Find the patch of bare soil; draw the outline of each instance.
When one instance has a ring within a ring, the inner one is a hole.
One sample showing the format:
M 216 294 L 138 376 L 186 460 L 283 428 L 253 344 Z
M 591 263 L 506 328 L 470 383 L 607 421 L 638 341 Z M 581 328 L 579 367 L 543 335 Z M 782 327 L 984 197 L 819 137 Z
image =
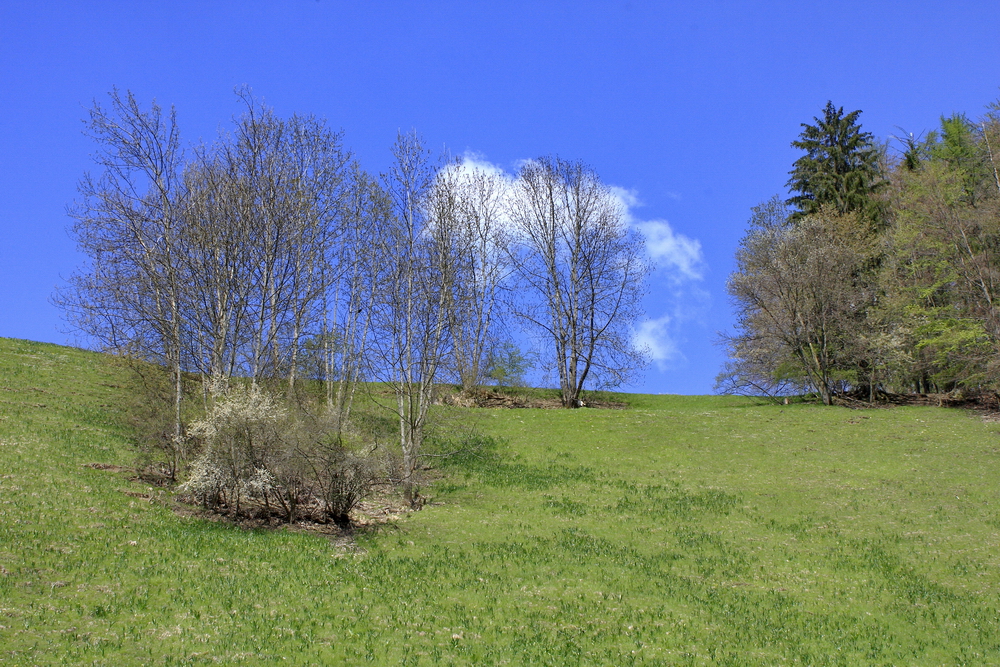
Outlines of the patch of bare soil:
M 556 398 L 542 398 L 530 397 L 489 389 L 482 389 L 471 392 L 457 391 L 440 394 L 439 403 L 460 407 L 470 407 L 504 409 L 532 408 L 537 409 L 564 409 L 561 401 Z M 600 409 L 624 409 L 628 407 L 626 403 L 606 400 L 585 400 L 580 407 Z
M 83 466 L 111 473 L 129 472 L 128 481 L 148 484 L 147 490 L 117 489 L 123 495 L 148 502 L 170 505 L 177 516 L 195 517 L 205 520 L 229 523 L 250 530 L 287 530 L 323 534 L 339 546 L 353 549 L 354 537 L 358 532 L 372 532 L 392 527 L 397 520 L 408 513 L 421 509 L 430 499 L 418 495 L 417 502 L 413 505 L 406 503 L 396 488 L 389 483 L 377 487 L 371 497 L 359 503 L 350 513 L 350 523 L 338 523 L 326 514 L 318 501 L 300 504 L 296 511 L 296 518 L 290 523 L 276 508 L 259 502 L 243 502 L 238 513 L 231 506 L 212 509 L 201 507 L 194 499 L 181 495 L 169 496 L 162 487 L 173 486 L 168 476 L 160 470 L 149 468 L 138 471 L 133 468 L 97 462 Z M 434 478 L 433 470 L 422 470 L 420 483 L 427 483 Z
M 858 409 L 890 408 L 897 406 L 923 406 L 957 408 L 966 409 L 982 413 L 985 419 L 992 421 L 1000 421 L 1000 395 L 993 392 L 964 393 L 960 392 L 921 394 L 894 394 L 881 392 L 874 403 L 849 395 L 838 395 L 833 397 L 833 402 L 837 405 Z
M 148 466 L 140 470 L 136 471 L 137 475 L 130 477 L 130 481 L 141 482 L 155 487 L 166 488 L 173 486 L 176 480 L 166 471 L 156 466 Z
M 83 467 L 110 472 L 115 472 L 132 471 L 133 469 L 112 464 L 94 462 L 86 464 Z
M 175 480 L 171 478 L 167 471 L 158 466 L 147 466 L 140 469 L 105 463 L 94 462 L 86 464 L 83 467 L 114 473 L 127 472 L 132 474 L 128 477 L 129 481 L 142 483 L 159 488 L 166 488 L 172 486 Z
M 360 503 L 350 512 L 350 524 L 337 523 L 324 513 L 317 502 L 298 507 L 295 519 L 291 522 L 276 513 L 275 508 L 254 502 L 242 504 L 239 513 L 228 507 L 209 509 L 200 506 L 189 497 L 176 496 L 173 509 L 176 515 L 232 524 L 248 530 L 284 530 L 322 534 L 341 547 L 353 547 L 355 535 L 391 528 L 399 518 L 420 508 L 422 503 L 412 508 L 393 487 L 387 485 L 376 490 L 372 497 Z

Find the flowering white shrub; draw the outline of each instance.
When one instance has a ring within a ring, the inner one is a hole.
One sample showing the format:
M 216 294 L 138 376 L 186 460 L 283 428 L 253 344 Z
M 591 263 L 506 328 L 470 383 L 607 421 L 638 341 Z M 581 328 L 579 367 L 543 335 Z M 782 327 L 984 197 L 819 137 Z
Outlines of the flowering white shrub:
M 187 481 L 178 487 L 179 491 L 189 494 L 206 506 L 215 506 L 219 504 L 221 496 L 225 489 L 232 487 L 233 480 L 228 478 L 224 470 L 203 456 L 193 462 Z
M 248 496 L 256 498 L 264 498 L 270 493 L 276 489 L 278 485 L 275 477 L 270 471 L 265 468 L 256 468 L 248 479 L 244 480 L 242 487 L 243 492 Z
M 193 422 L 188 429 L 189 436 L 201 438 L 210 443 L 222 438 L 234 436 L 248 438 L 266 436 L 288 415 L 284 407 L 275 402 L 274 398 L 258 386 L 242 387 L 235 387 L 222 393 L 214 393 L 221 386 L 213 381 L 212 390 L 216 400 L 209 415 L 204 419 Z
M 340 432 L 339 423 L 328 419 L 307 419 L 290 416 L 287 409 L 260 387 L 227 386 L 216 379 L 210 387 L 215 400 L 208 416 L 189 425 L 188 437 L 202 445 L 201 453 L 191 465 L 188 480 L 178 488 L 211 509 L 223 506 L 239 515 L 242 504 L 253 499 L 268 517 L 276 511 L 292 522 L 305 511 L 315 518 L 345 525 L 350 524 L 349 513 L 370 491 L 382 473 L 370 456 L 359 455 L 344 445 L 340 436 L 331 436 L 332 432 Z
M 216 394 L 216 400 L 209 414 L 203 419 L 192 423 L 188 430 L 189 437 L 204 442 L 204 448 L 200 456 L 193 462 L 189 479 L 180 489 L 190 493 L 208 506 L 215 506 L 222 502 L 234 505 L 238 512 L 242 497 L 266 499 L 276 486 L 275 477 L 269 469 L 270 464 L 279 454 L 282 427 L 287 415 L 285 408 L 277 403 L 274 398 L 257 386 L 243 387 L 231 387 L 223 394 Z M 213 382 L 213 393 L 219 390 L 219 384 Z

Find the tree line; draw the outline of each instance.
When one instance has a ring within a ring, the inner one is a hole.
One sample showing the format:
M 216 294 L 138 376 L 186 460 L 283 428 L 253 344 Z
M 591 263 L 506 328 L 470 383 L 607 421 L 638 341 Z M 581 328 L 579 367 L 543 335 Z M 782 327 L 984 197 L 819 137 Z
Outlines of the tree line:
M 1000 103 L 992 103 L 979 119 L 959 113 L 941 117 L 940 128 L 920 136 L 905 133 L 895 144 L 879 142 L 857 122 L 861 111 L 845 112 L 830 102 L 791 146 L 804 151 L 789 173 L 790 198 L 775 197 L 754 208 L 746 235 L 741 240 L 727 288 L 736 310 L 736 329 L 722 338 L 730 356 L 716 384 L 720 391 L 774 396 L 814 392 L 828 405 L 840 394 L 875 402 L 902 393 L 993 392 L 1000 382 L 1000 190 Z
M 304 383 L 320 387 L 325 427 L 309 436 L 339 443 L 356 422 L 351 414 L 361 389 L 396 420 L 401 485 L 410 500 L 435 384 L 450 380 L 469 392 L 493 378 L 510 377 L 525 360 L 515 341 L 515 322 L 540 346 L 543 364 L 557 377 L 564 406 L 579 407 L 584 388 L 618 386 L 645 363 L 643 353 L 632 346 L 630 335 L 649 270 L 641 238 L 628 228 L 620 202 L 589 165 L 548 156 L 525 162 L 514 176 L 433 155 L 416 132 L 398 134 L 386 173 L 367 173 L 344 145 L 342 135 L 314 116 L 280 117 L 244 89 L 237 92 L 244 111 L 215 142 L 191 147 L 182 144 L 175 111 L 141 106 L 132 93 L 112 92 L 106 105 L 95 102 L 85 126 L 97 145 L 97 173 L 80 181 L 80 199 L 71 209 L 74 238 L 88 260 L 55 297 L 72 323 L 102 348 L 159 365 L 169 377 L 170 429 L 163 436 L 174 462 L 170 473 L 199 453 L 200 496 L 216 503 L 269 483 L 286 505 L 296 495 L 271 461 L 252 446 L 288 415 L 269 402 L 279 392 L 293 398 Z M 299 443 L 297 451 L 312 451 L 298 469 L 345 458 L 343 449 L 310 450 Z M 200 378 L 201 395 L 191 392 L 191 377 Z M 187 417 L 190 406 L 201 405 L 201 418 Z

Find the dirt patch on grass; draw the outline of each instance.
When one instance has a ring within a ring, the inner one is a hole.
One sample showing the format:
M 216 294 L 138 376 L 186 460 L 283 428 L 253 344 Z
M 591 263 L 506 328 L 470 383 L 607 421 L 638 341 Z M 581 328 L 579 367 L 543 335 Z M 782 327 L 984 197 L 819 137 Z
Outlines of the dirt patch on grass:
M 119 488 L 118 492 L 131 498 L 170 506 L 176 515 L 229 524 L 248 530 L 288 530 L 326 535 L 341 546 L 351 545 L 357 533 L 378 531 L 391 526 L 399 519 L 409 513 L 421 509 L 429 499 L 419 496 L 415 507 L 406 503 L 397 489 L 390 484 L 384 484 L 376 488 L 371 497 L 359 503 L 350 513 L 350 523 L 346 525 L 338 524 L 325 514 L 317 501 L 299 506 L 296 519 L 290 522 L 278 514 L 275 507 L 269 507 L 260 502 L 244 501 L 238 513 L 231 508 L 206 509 L 187 496 L 170 494 L 162 488 L 173 486 L 167 475 L 152 467 L 143 470 L 111 464 L 95 462 L 87 464 L 83 467 L 112 473 L 129 472 L 128 481 L 143 483 L 160 489 L 149 488 L 145 491 Z M 435 477 L 433 469 L 421 470 L 421 484 L 429 483 Z
M 109 472 L 123 472 L 125 471 L 134 472 L 134 469 L 113 464 L 92 462 L 84 465 L 84 467 Z
M 171 487 L 176 482 L 161 466 L 151 465 L 141 468 L 128 467 L 105 463 L 94 462 L 85 464 L 83 467 L 111 473 L 130 473 L 127 481 L 141 483 L 162 489 Z
M 438 396 L 438 403 L 459 407 L 469 407 L 503 409 L 564 409 L 560 399 L 552 397 L 539 397 L 492 389 L 482 389 L 469 392 L 458 390 L 443 392 Z M 599 409 L 625 409 L 629 407 L 626 403 L 619 401 L 596 399 L 585 399 L 580 407 Z
M 986 392 L 965 394 L 960 392 L 921 394 L 894 394 L 881 392 L 874 403 L 868 401 L 866 397 L 862 397 L 846 394 L 836 395 L 831 398 L 835 405 L 857 409 L 870 409 L 889 408 L 899 406 L 915 406 L 961 408 L 986 413 L 1000 413 L 1000 396 L 992 392 Z
M 291 522 L 275 514 L 274 509 L 255 502 L 243 503 L 238 514 L 229 508 L 205 509 L 184 496 L 175 496 L 173 510 L 178 515 L 234 525 L 247 530 L 283 530 L 321 534 L 328 537 L 341 547 L 353 544 L 355 536 L 360 533 L 368 533 L 390 528 L 403 516 L 419 509 L 409 506 L 392 486 L 379 489 L 368 499 L 360 503 L 350 512 L 350 525 L 341 525 L 324 516 L 318 504 L 299 508 L 297 518 Z

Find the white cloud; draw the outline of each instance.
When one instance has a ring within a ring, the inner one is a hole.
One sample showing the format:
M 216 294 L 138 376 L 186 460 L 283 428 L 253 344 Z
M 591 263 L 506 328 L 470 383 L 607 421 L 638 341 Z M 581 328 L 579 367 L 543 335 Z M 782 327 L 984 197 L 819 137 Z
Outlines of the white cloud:
M 656 263 L 665 268 L 675 270 L 680 276 L 689 280 L 701 280 L 703 276 L 704 262 L 700 241 L 675 232 L 666 220 L 651 220 L 630 223 L 645 237 L 647 253 Z
M 643 205 L 638 197 L 638 193 L 634 190 L 630 190 L 616 186 L 610 186 L 610 190 L 615 197 L 618 198 L 625 211 L 627 217 L 632 218 L 631 209 Z
M 634 211 L 644 205 L 634 190 L 612 187 L 612 191 L 624 211 L 626 222 L 643 236 L 648 257 L 656 264 L 653 280 L 660 284 L 655 301 L 659 309 L 666 308 L 671 312 L 643 320 L 633 334 L 633 344 L 640 349 L 645 349 L 660 373 L 687 361 L 681 350 L 687 328 L 700 319 L 709 302 L 708 294 L 700 286 L 706 265 L 700 241 L 676 232 L 666 219 L 642 220 Z M 664 282 L 670 287 L 663 291 Z M 672 193 L 670 198 L 680 198 Z
M 666 370 L 668 363 L 684 359 L 683 355 L 680 351 L 678 343 L 672 335 L 671 330 L 673 319 L 670 315 L 664 315 L 658 318 L 643 320 L 633 335 L 633 343 L 637 348 L 646 350 L 652 360 L 661 371 Z
M 645 237 L 647 254 L 660 268 L 672 273 L 670 277 L 676 281 L 703 279 L 704 261 L 700 241 L 675 232 L 667 221 L 662 219 L 640 220 L 632 210 L 641 207 L 642 203 L 635 191 L 613 186 L 611 190 L 624 210 L 627 223 Z
M 493 175 L 503 175 L 506 179 L 511 180 L 511 176 L 501 167 L 488 161 L 483 154 L 472 151 L 466 151 L 462 156 L 459 164 L 459 168 L 466 172 L 473 172 L 478 171 Z
M 470 185 L 475 184 L 471 191 L 476 207 L 495 224 L 509 235 L 516 233 L 508 212 L 514 192 L 514 176 L 500 166 L 490 162 L 480 153 L 466 151 L 458 160 L 448 163 L 437 175 L 438 180 L 455 179 L 460 183 Z
M 627 223 L 644 237 L 647 254 L 657 266 L 658 272 L 663 272 L 673 284 L 702 280 L 705 264 L 700 241 L 675 232 L 668 221 L 662 219 L 642 220 L 633 211 L 643 206 L 636 191 L 610 185 L 611 194 L 618 200 Z M 514 196 L 513 189 L 515 176 L 496 164 L 490 162 L 480 153 L 466 151 L 460 161 L 449 166 L 447 170 L 458 170 L 462 176 L 467 178 L 478 172 L 501 179 L 503 192 L 498 195 L 502 201 Z M 512 224 L 502 212 L 500 218 L 501 225 L 509 228 Z

